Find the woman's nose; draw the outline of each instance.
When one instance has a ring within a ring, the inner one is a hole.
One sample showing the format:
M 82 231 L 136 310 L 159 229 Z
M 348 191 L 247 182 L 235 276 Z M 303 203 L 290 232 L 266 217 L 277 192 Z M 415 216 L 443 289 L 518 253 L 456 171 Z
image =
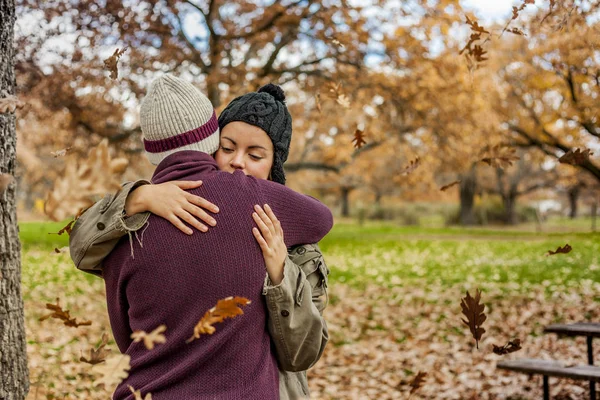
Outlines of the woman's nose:
M 243 169 L 244 167 L 243 159 L 241 155 L 237 154 L 233 157 L 230 163 L 231 167 L 235 169 Z

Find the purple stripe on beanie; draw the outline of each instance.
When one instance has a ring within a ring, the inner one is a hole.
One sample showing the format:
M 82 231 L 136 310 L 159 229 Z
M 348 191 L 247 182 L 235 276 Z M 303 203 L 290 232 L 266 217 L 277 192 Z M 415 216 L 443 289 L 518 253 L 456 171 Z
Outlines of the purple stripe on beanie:
M 209 137 L 218 130 L 218 121 L 215 113 L 213 110 L 213 115 L 206 123 L 199 127 L 184 133 L 164 139 L 152 141 L 144 139 L 144 146 L 146 151 L 150 153 L 160 153 L 199 142 Z

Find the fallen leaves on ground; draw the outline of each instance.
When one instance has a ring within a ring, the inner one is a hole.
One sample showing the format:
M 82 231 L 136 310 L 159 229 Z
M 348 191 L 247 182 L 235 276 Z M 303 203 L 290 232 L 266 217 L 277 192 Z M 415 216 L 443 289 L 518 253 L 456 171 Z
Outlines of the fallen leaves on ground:
M 572 251 L 572 247 L 568 244 L 564 244 L 566 245 L 561 247 L 559 246 L 556 251 L 553 251 L 549 250 L 547 255 L 566 254 L 571 252 Z
M 85 357 L 81 356 L 79 361 L 94 365 L 104 362 L 106 358 L 109 354 L 110 350 L 105 348 L 108 342 L 108 336 L 105 332 L 102 336 L 102 340 L 100 345 L 96 349 L 92 348 L 90 350 L 90 357 L 89 359 Z
M 411 396 L 419 390 L 424 385 L 426 377 L 428 376 L 427 372 L 422 372 L 420 370 L 412 381 L 409 386 L 411 387 L 410 394 Z
M 135 343 L 143 341 L 144 345 L 148 350 L 152 350 L 155 346 L 155 344 L 166 343 L 166 338 L 163 334 L 167 328 L 165 324 L 159 326 L 151 332 L 147 333 L 141 330 L 135 331 L 131 334 L 131 337 Z
M 223 322 L 224 319 L 228 318 L 232 318 L 238 315 L 242 315 L 243 311 L 238 305 L 244 306 L 252 303 L 248 299 L 236 296 L 237 297 L 229 297 L 218 301 L 216 306 L 207 311 L 202 318 L 194 328 L 194 335 L 188 339 L 187 343 L 199 338 L 201 334 L 213 334 L 216 330 L 213 324 Z
M 493 347 L 493 353 L 499 355 L 504 355 L 512 353 L 522 349 L 520 339 L 516 338 L 516 339 L 509 340 L 507 344 L 503 346 L 498 346 L 494 344 L 492 345 Z
M 477 288 L 474 299 L 467 290 L 466 297 L 461 299 L 461 304 L 462 312 L 467 318 L 468 320 L 462 319 L 463 323 L 468 326 L 474 339 L 475 339 L 477 348 L 485 329 L 481 327 L 487 318 L 486 314 L 484 313 L 485 305 L 479 303 L 481 299 L 481 291 Z
M 92 324 L 92 322 L 86 320 L 78 323 L 76 318 L 71 318 L 69 310 L 63 310 L 59 303 L 59 298 L 56 299 L 56 304 L 46 303 L 46 308 L 53 312 L 38 319 L 40 322 L 45 320 L 49 318 L 58 319 L 63 321 L 64 325 L 70 327 L 88 326 Z

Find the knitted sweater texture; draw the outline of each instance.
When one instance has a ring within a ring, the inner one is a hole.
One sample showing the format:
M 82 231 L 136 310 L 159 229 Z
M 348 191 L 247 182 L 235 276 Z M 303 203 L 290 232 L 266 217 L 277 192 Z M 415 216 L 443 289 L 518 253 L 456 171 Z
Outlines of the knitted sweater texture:
M 152 182 L 157 183 L 175 180 L 203 180 L 202 186 L 189 192 L 203 197 L 217 205 L 221 211 L 213 215 L 218 224 L 206 233 L 196 231 L 189 237 L 162 218 L 152 215 L 144 232 L 138 234 L 140 241 L 133 239 L 133 258 L 128 237 L 124 237 L 104 262 L 103 275 L 105 282 L 109 317 L 115 339 L 120 351 L 132 357 L 129 377 L 114 391 L 113 400 L 134 399 L 128 385 L 145 394 L 151 392 L 153 400 L 183 400 L 202 399 L 261 400 L 278 399 L 279 388 L 277 367 L 266 325 L 266 310 L 262 290 L 266 270 L 261 250 L 251 231 L 255 224 L 252 218 L 253 205 L 269 204 L 281 222 L 287 246 L 319 242 L 329 231 L 334 223 L 329 209 L 314 198 L 296 193 L 280 184 L 247 176 L 238 170 L 232 174 L 218 170 L 215 162 L 209 155 L 195 151 L 183 151 L 168 156 L 157 166 Z M 215 325 L 216 333 L 185 343 L 193 334 L 194 327 L 207 310 L 215 306 L 218 300 L 231 296 L 243 296 L 252 302 L 243 308 L 244 314 Z M 147 350 L 142 342 L 133 343 L 130 334 L 138 329 L 149 333 L 161 324 L 166 324 L 166 343 L 157 345 L 153 350 Z

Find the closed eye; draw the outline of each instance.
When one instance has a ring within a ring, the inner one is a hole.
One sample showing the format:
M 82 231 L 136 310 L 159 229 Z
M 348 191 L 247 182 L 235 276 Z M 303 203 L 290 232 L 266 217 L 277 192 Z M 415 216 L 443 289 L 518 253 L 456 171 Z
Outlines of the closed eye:
M 221 146 L 221 148 L 225 153 L 229 153 L 233 152 L 233 149 L 224 147 L 225 146 Z

